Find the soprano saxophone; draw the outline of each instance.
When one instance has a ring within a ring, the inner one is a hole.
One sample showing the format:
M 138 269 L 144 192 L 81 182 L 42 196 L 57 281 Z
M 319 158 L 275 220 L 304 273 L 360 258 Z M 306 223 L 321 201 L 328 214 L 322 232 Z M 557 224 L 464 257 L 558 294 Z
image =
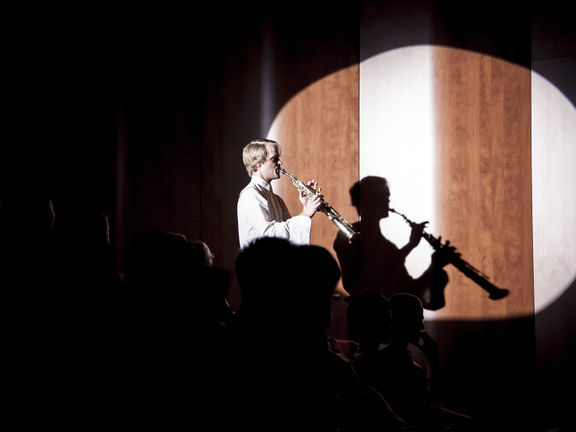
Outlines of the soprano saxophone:
M 321 204 L 318 210 L 319 211 L 326 214 L 329 220 L 335 224 L 338 228 L 346 237 L 350 243 L 356 239 L 359 235 L 359 233 L 355 231 L 350 223 L 335 210 L 332 206 L 322 199 Z M 279 172 L 289 177 L 294 185 L 300 192 L 309 197 L 316 195 L 316 190 L 299 180 L 292 174 L 280 168 Z
M 489 281 L 487 276 L 461 258 L 459 254 L 453 252 L 449 258 L 449 262 L 452 264 L 466 276 L 476 283 L 487 292 L 489 293 L 489 298 L 493 300 L 497 300 L 505 297 L 509 294 L 509 290 L 503 289 L 497 287 Z M 426 232 L 423 232 L 422 237 L 437 251 L 447 246 L 441 243 L 441 240 Z M 400 216 L 412 227 L 416 225 L 416 223 L 407 218 L 405 215 L 389 207 L 389 211 L 397 214 Z

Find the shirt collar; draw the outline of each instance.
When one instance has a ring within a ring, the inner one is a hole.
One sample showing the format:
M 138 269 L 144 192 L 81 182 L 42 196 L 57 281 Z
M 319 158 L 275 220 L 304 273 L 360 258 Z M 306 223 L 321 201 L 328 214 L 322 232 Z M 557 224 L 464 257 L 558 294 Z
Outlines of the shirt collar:
M 265 180 L 263 179 L 259 176 L 255 174 L 251 176 L 251 182 L 268 190 L 272 191 L 272 185 Z

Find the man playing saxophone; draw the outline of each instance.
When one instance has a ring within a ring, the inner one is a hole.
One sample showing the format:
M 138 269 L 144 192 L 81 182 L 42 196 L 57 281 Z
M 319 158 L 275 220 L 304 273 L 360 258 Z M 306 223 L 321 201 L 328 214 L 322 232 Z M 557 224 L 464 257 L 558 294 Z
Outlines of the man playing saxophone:
M 309 181 L 308 185 L 318 192 L 310 197 L 300 192 L 300 201 L 303 207 L 302 212 L 295 216 L 291 216 L 282 198 L 273 192 L 271 182 L 280 177 L 281 162 L 280 157 L 280 147 L 277 142 L 265 139 L 255 139 L 243 148 L 243 161 L 251 181 L 240 193 L 237 206 L 238 228 L 240 248 L 244 248 L 254 240 L 261 237 L 276 237 L 288 239 L 295 244 L 309 244 L 310 240 L 311 219 L 322 203 L 322 196 L 315 180 Z
M 351 243 L 339 233 L 333 245 L 342 270 L 342 278 L 344 289 L 352 296 L 363 291 L 376 290 L 388 298 L 399 292 L 409 293 L 418 296 L 426 309 L 437 310 L 445 306 L 444 289 L 448 282 L 448 277 L 443 267 L 448 264 L 447 255 L 452 249 L 446 248 L 433 253 L 430 266 L 423 274 L 416 278 L 412 278 L 405 266 L 406 257 L 421 241 L 426 223 L 414 224 L 407 244 L 400 248 L 383 236 L 380 227 L 380 221 L 389 216 L 390 189 L 385 178 L 369 176 L 356 183 L 350 190 L 352 201 L 358 212 L 360 219 L 352 227 L 361 233 L 358 240 Z

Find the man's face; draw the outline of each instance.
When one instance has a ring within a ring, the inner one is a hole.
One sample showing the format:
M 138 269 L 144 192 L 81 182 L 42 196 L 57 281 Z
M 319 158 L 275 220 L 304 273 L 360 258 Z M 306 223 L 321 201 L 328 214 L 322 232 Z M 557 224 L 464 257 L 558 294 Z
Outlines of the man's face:
M 387 190 L 384 194 L 382 204 L 382 216 L 384 217 L 388 217 L 389 215 L 390 201 L 390 194 Z
M 389 216 L 390 200 L 390 194 L 387 190 L 379 191 L 372 191 L 377 193 L 373 193 L 361 195 L 362 201 L 361 200 L 360 214 L 366 217 L 369 217 L 377 219 L 386 218 Z
M 281 166 L 280 156 L 278 151 L 276 147 L 270 144 L 266 144 L 267 154 L 267 158 L 260 166 L 257 172 L 262 178 L 268 182 L 270 182 L 274 179 L 277 179 L 281 176 L 278 170 Z

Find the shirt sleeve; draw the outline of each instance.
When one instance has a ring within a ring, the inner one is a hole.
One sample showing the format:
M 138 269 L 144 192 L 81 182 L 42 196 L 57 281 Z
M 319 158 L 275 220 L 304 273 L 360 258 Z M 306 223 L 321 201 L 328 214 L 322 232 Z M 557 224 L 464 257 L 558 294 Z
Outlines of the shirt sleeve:
M 238 226 L 240 245 L 241 249 L 246 246 L 255 239 L 262 237 L 272 237 L 285 238 L 296 244 L 309 244 L 310 236 L 311 219 L 307 216 L 303 215 L 298 215 L 291 218 L 283 201 L 276 195 L 270 193 L 268 197 L 264 196 L 254 189 L 249 188 L 244 191 L 239 198 L 237 210 L 238 214 Z

